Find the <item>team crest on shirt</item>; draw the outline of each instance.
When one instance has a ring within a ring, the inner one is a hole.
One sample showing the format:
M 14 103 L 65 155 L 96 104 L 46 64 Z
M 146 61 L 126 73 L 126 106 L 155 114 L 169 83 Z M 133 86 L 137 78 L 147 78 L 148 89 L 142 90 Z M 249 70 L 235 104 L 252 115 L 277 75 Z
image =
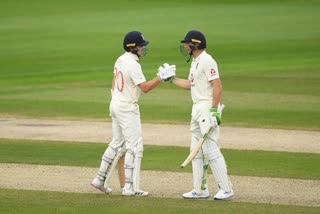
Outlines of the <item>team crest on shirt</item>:
M 211 76 L 215 75 L 216 73 L 215 69 L 212 68 L 210 71 Z

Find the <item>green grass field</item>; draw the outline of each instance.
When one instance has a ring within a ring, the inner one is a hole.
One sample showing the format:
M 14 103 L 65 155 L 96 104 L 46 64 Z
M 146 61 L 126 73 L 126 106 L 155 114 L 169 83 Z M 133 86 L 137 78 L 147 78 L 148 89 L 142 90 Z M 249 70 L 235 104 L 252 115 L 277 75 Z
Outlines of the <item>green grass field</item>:
M 1 204 L 0 213 L 74 213 L 140 213 L 144 214 L 157 213 L 229 213 L 271 213 L 280 214 L 307 213 L 309 214 L 318 213 L 319 209 L 314 207 L 293 206 L 249 203 L 225 202 L 216 202 L 205 200 L 189 200 L 154 198 L 150 197 L 146 198 L 111 196 L 106 197 L 101 194 L 86 194 L 72 193 L 52 192 L 17 190 L 0 189 L 0 197 L 5 199 Z
M 320 19 L 320 1 L 285 0 L 281 1 L 269 0 L 200 0 L 196 2 L 189 0 L 181 1 L 175 0 L 149 1 L 145 0 L 105 1 L 100 0 L 82 1 L 43 0 L 17 1 L 1 0 L 0 12 L 0 115 L 27 118 L 53 118 L 66 119 L 107 120 L 111 81 L 114 61 L 123 53 L 122 42 L 125 33 L 132 30 L 140 30 L 150 42 L 147 56 L 139 61 L 148 80 L 155 76 L 158 66 L 165 62 L 176 64 L 178 77 L 187 78 L 189 65 L 179 51 L 180 41 L 189 30 L 198 29 L 206 35 L 208 46 L 207 51 L 212 54 L 218 63 L 223 89 L 222 101 L 226 106 L 222 123 L 227 126 L 293 129 L 320 131 L 320 30 L 318 26 Z M 101 213 L 110 208 L 112 212 L 119 211 L 123 213 L 135 212 L 132 208 L 139 208 L 139 213 L 195 213 L 200 206 L 202 213 L 319 213 L 319 208 L 309 207 L 232 202 L 212 204 L 212 201 L 189 201 L 153 198 L 142 199 L 132 198 L 124 199 L 117 196 L 107 197 L 101 195 L 0 189 L 0 213 Z M 223 150 L 231 174 L 320 180 L 319 170 L 311 170 L 320 163 L 318 154 L 253 151 Z M 17 163 L 63 165 L 79 165 L 96 167 L 104 147 L 98 144 L 85 144 L 65 144 L 61 142 L 47 142 L 0 139 L 0 163 Z M 189 123 L 191 107 L 190 92 L 179 89 L 169 84 L 162 84 L 150 93 L 141 96 L 140 109 L 143 122 L 162 123 Z M 186 148 L 146 146 L 142 167 L 147 170 L 176 171 L 170 164 L 157 164 L 157 160 L 164 156 L 178 165 L 188 151 Z
M 9 163 L 32 164 L 51 165 L 97 167 L 100 165 L 100 159 L 106 147 L 106 144 L 94 143 L 74 143 L 66 142 L 44 141 L 21 140 L 3 139 L 0 138 L 0 163 Z M 269 151 L 243 150 L 223 149 L 222 151 L 228 164 L 228 171 L 230 175 L 248 176 L 269 177 L 320 180 L 320 169 L 315 169 L 315 163 L 320 163 L 320 154 L 304 153 L 275 152 Z M 189 148 L 184 147 L 158 146 L 144 145 L 144 156 L 142 162 L 142 169 L 147 170 L 168 171 L 191 172 L 191 167 L 189 164 L 184 170 L 179 167 L 189 152 Z
M 109 90 L 111 82 L 114 60 L 123 53 L 122 41 L 126 32 L 139 29 L 151 43 L 146 57 L 139 60 L 148 80 L 153 78 L 159 65 L 165 62 L 177 64 L 177 76 L 187 78 L 189 65 L 178 50 L 179 42 L 189 29 L 199 29 L 206 34 L 208 46 L 207 51 L 213 55 L 218 63 L 224 91 L 222 101 L 227 106 L 224 116 L 224 124 L 230 126 L 267 127 L 291 129 L 320 130 L 320 70 L 320 32 L 315 23 L 320 20 L 319 9 L 319 1 L 255 1 L 251 0 L 231 1 L 198 1 L 196 6 L 189 1 L 137 1 L 105 2 L 100 0 L 86 1 L 2 1 L 0 12 L 0 103 L 0 114 L 24 117 L 51 118 L 81 118 L 108 119 Z M 190 117 L 191 100 L 189 92 L 164 83 L 154 91 L 142 96 L 140 101 L 142 120 L 152 122 L 188 123 Z M 197 14 L 195 19 L 189 18 L 192 13 Z
M 190 200 L 155 198 L 124 198 L 118 195 L 107 196 L 100 194 L 71 193 L 40 191 L 0 189 L 1 206 L 0 213 L 71 213 L 102 213 L 107 211 L 111 213 L 190 213 L 198 212 L 203 213 L 221 212 L 226 213 L 317 213 L 320 208 L 314 207 L 281 205 L 257 203 L 232 202 L 214 202 L 210 200 Z M 0 139 L 0 163 L 12 163 L 92 167 L 96 168 L 100 162 L 99 158 L 104 150 L 105 145 L 97 143 L 79 143 L 43 141 Z M 310 179 L 320 180 L 320 171 L 314 168 L 315 163 L 319 163 L 320 154 L 256 151 L 245 151 L 224 149 L 223 152 L 228 163 L 229 175 L 259 176 L 283 178 Z M 172 171 L 191 172 L 190 165 L 185 169 L 180 169 L 181 162 L 188 152 L 188 148 L 179 147 L 145 146 L 145 152 L 142 165 L 143 170 Z
M 293 206 L 265 204 L 226 202 L 216 202 L 205 200 L 191 200 L 152 198 L 140 198 L 134 197 L 126 198 L 119 196 L 111 196 L 107 197 L 101 194 L 90 194 L 68 193 L 54 192 L 9 190 L 5 189 L 0 189 L 0 198 L 5 198 L 6 200 L 0 203 L 5 206 L 0 208 L 0 212 L 7 213 L 82 213 L 140 213 L 144 214 L 157 213 L 228 213 L 238 213 L 242 214 L 253 213 L 271 213 L 280 214 L 307 213 L 309 214 L 318 213 L 319 209 L 314 207 Z M 19 207 L 15 206 L 19 203 Z M 35 198 L 32 200 L 29 198 Z

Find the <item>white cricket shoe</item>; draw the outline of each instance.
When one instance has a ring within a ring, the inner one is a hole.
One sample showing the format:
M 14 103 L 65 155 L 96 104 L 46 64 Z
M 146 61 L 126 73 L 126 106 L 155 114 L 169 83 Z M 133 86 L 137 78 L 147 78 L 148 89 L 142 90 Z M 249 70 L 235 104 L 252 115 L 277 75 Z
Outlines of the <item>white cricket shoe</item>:
M 144 197 L 149 195 L 149 193 L 144 191 L 140 190 L 136 192 L 131 189 L 129 189 L 123 188 L 122 195 L 125 196 L 139 196 Z
M 112 191 L 112 189 L 108 187 L 105 188 L 104 186 L 104 182 L 100 180 L 97 178 L 96 178 L 89 184 L 93 187 L 105 193 L 110 194 Z
M 214 196 L 214 200 L 225 200 L 230 199 L 233 195 L 234 197 L 234 193 L 232 189 L 230 192 L 226 192 L 223 190 L 219 190 L 217 194 Z
M 201 194 L 202 198 L 209 198 L 210 194 L 208 188 L 203 189 L 201 190 Z
M 208 190 L 207 188 L 203 190 L 201 190 L 201 194 L 197 194 L 195 190 L 193 190 L 189 192 L 183 194 L 182 197 L 185 199 L 204 199 L 209 197 L 210 195 Z
M 136 192 L 135 191 L 135 196 L 143 196 L 141 197 L 149 196 L 149 192 L 145 192 L 145 191 L 140 190 Z

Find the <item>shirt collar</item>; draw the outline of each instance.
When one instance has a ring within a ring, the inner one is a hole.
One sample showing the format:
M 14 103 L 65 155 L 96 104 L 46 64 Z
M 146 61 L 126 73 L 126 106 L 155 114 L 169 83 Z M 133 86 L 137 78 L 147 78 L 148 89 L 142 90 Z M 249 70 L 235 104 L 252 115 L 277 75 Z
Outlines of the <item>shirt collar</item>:
M 193 59 L 193 61 L 194 61 L 198 62 L 200 60 L 201 56 L 205 54 L 206 52 L 204 49 L 203 51 L 198 57 Z
M 140 60 L 139 59 L 139 57 L 137 55 L 130 52 L 126 52 L 126 55 L 136 61 Z

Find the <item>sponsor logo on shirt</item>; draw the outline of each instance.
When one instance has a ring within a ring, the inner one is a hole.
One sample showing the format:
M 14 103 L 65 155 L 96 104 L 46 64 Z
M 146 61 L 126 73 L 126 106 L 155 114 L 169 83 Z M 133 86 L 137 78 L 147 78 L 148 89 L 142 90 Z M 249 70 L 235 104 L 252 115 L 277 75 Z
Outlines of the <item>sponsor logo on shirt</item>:
M 216 71 L 212 68 L 210 71 L 210 73 L 212 76 L 216 74 Z
M 189 80 L 192 87 L 195 86 L 194 78 L 193 73 L 191 73 L 190 78 Z

